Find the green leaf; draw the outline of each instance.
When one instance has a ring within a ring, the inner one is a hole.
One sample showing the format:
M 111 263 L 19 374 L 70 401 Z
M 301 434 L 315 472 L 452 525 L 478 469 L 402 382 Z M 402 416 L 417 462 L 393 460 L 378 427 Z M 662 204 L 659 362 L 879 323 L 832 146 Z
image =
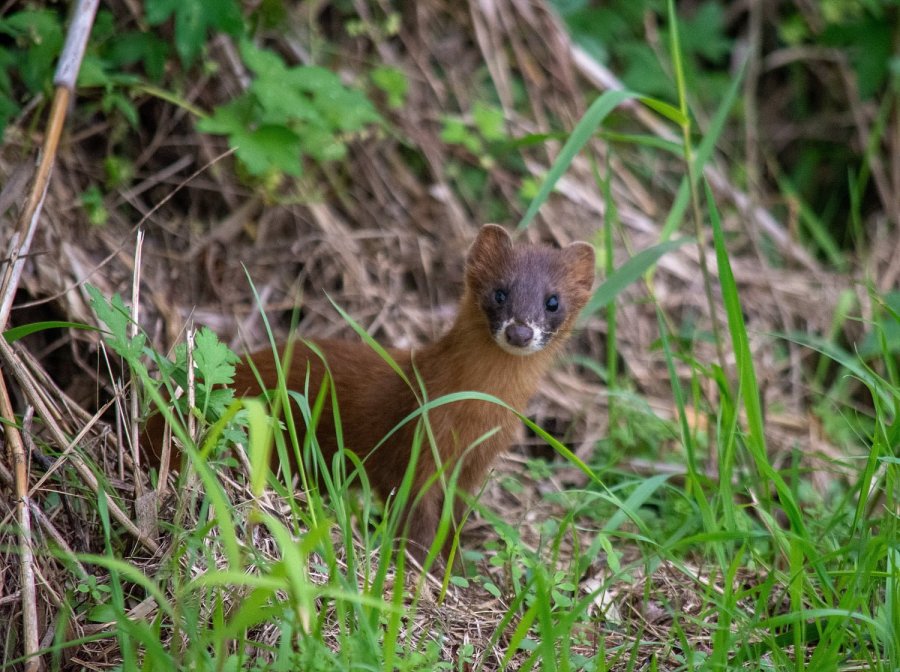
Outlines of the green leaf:
M 680 126 L 689 122 L 688 118 L 676 107 L 663 101 L 653 98 L 644 96 L 639 98 L 640 102 L 649 108 L 665 117 Z
M 504 114 L 502 109 L 479 102 L 476 102 L 473 107 L 472 113 L 475 124 L 482 136 L 490 142 L 505 140 L 507 137 Z
M 297 131 L 300 138 L 300 146 L 306 154 L 318 162 L 323 163 L 343 159 L 346 155 L 347 147 L 335 134 L 320 126 L 309 125 Z
M 198 122 L 198 129 L 204 132 L 227 135 L 230 147 L 234 148 L 238 157 L 252 175 L 262 175 L 274 168 L 290 175 L 299 175 L 302 169 L 301 162 L 301 153 L 304 147 L 298 134 L 283 125 L 267 124 L 254 128 L 253 114 L 255 107 L 253 100 L 248 94 L 216 109 L 211 116 Z
M 111 83 L 110 78 L 105 69 L 105 65 L 102 60 L 91 54 L 86 54 L 82 62 L 78 73 L 77 84 L 78 88 L 102 87 L 107 86 Z
M 207 26 L 203 6 L 200 2 L 190 0 L 186 1 L 182 0 L 176 9 L 174 43 L 176 51 L 185 65 L 191 65 L 200 53 L 206 41 Z
M 105 205 L 103 194 L 97 185 L 93 185 L 82 193 L 80 199 L 82 207 L 85 211 L 92 226 L 104 226 L 108 220 L 109 213 Z
M 387 95 L 388 105 L 393 109 L 397 109 L 402 108 L 405 103 L 408 90 L 409 83 L 405 74 L 399 69 L 388 66 L 381 66 L 376 68 L 369 74 L 373 84 Z
M 380 122 L 381 118 L 368 99 L 361 91 L 341 86 L 339 88 L 325 92 L 317 93 L 314 98 L 314 105 L 328 121 L 333 129 L 346 132 L 355 132 L 363 129 L 366 125 Z
M 235 365 L 241 361 L 239 357 L 224 344 L 212 330 L 203 326 L 197 333 L 194 340 L 195 349 L 193 359 L 204 380 L 207 385 L 230 385 L 233 381 L 235 370 Z
M 102 102 L 102 107 L 105 112 L 114 110 L 118 111 L 131 127 L 136 129 L 139 123 L 137 110 L 128 97 L 118 91 L 112 91 L 103 96 Z
M 440 135 L 441 140 L 446 143 L 460 145 L 473 154 L 481 154 L 484 149 L 483 144 L 480 137 L 471 130 L 462 119 L 447 116 L 443 118 L 442 123 L 443 123 Z
M 169 44 L 153 33 L 131 31 L 114 38 L 105 54 L 111 63 L 119 67 L 128 66 L 138 63 L 142 63 L 147 76 L 156 83 L 161 80 L 165 71 L 165 63 L 169 56 L 170 50 Z
M 252 131 L 242 131 L 234 133 L 229 137 L 229 145 L 236 149 L 236 154 L 252 175 L 262 175 L 274 168 L 289 175 L 298 176 L 302 173 L 301 157 L 302 145 L 300 137 L 288 128 L 278 125 L 266 125 Z
M 293 120 L 310 122 L 327 127 L 331 131 L 357 131 L 369 122 L 378 122 L 380 118 L 369 100 L 361 92 L 344 86 L 338 76 L 328 69 L 316 66 L 301 66 L 288 68 L 277 54 L 268 50 L 259 49 L 248 40 L 241 42 L 241 54 L 247 64 L 257 75 L 250 87 L 250 92 L 257 97 L 263 116 L 262 121 L 269 123 L 288 123 Z
M 174 12 L 180 3 L 180 0 L 145 0 L 144 6 L 146 19 L 150 25 L 158 25 L 170 17 Z
M 821 38 L 825 45 L 842 47 L 848 54 L 850 62 L 855 72 L 861 97 L 868 99 L 875 95 L 883 86 L 888 74 L 891 58 L 894 52 L 893 26 L 882 18 L 868 13 L 857 21 L 840 24 L 835 24 L 828 27 Z
M 145 7 L 147 21 L 152 25 L 157 25 L 174 15 L 175 31 L 174 45 L 184 65 L 191 65 L 205 46 L 208 33 L 219 30 L 235 36 L 243 30 L 243 19 L 238 4 L 233 0 L 146 0 Z
M 581 314 L 590 315 L 608 305 L 627 287 L 638 279 L 666 253 L 695 240 L 691 238 L 683 238 L 659 243 L 636 254 L 623 264 L 597 288 Z
M 645 94 L 657 97 L 672 98 L 676 93 L 675 88 L 669 74 L 664 70 L 656 53 L 644 40 L 630 40 L 621 44 L 617 49 L 620 57 L 625 64 L 621 77 L 624 84 Z
M 102 623 L 115 622 L 118 615 L 117 610 L 110 604 L 101 603 L 89 609 L 87 615 L 89 621 L 96 623 Z
M 268 73 L 272 73 L 276 77 L 281 76 L 286 69 L 284 62 L 276 53 L 270 50 L 258 48 L 250 39 L 242 39 L 239 45 L 241 57 L 245 64 L 258 76 L 264 76 Z
M 61 51 L 64 37 L 59 17 L 55 12 L 48 10 L 27 10 L 12 14 L 0 21 L 0 33 L 13 37 L 17 43 L 24 45 L 24 49 L 20 52 L 17 64 L 22 81 L 30 92 L 34 93 L 49 89 L 52 84 L 52 77 L 56 59 Z
M 90 297 L 90 304 L 98 318 L 107 328 L 109 332 L 106 341 L 109 346 L 132 366 L 138 365 L 143 349 L 146 338 L 143 333 L 139 333 L 133 338 L 128 337 L 128 329 L 131 322 L 130 310 L 126 307 L 122 299 L 117 293 L 108 301 L 97 288 L 87 283 L 85 287 Z
M 17 115 L 20 109 L 13 99 L 0 93 L 0 137 L 2 137 L 4 131 L 9 121 Z
M 236 154 L 251 175 L 262 175 L 275 171 L 297 176 L 302 172 L 302 156 L 308 156 L 321 163 L 343 158 L 347 152 L 344 134 L 359 131 L 368 124 L 382 120 L 370 102 L 361 92 L 344 86 L 336 74 L 324 68 L 312 66 L 287 67 L 281 57 L 273 52 L 258 48 L 248 40 L 242 40 L 240 47 L 242 56 L 247 64 L 257 75 L 246 93 L 227 104 L 216 108 L 212 115 L 198 124 L 199 130 L 228 136 L 229 145 L 236 150 Z
M 211 115 L 198 121 L 197 126 L 198 130 L 207 133 L 226 135 L 242 132 L 247 129 L 252 121 L 254 102 L 252 97 L 245 94 L 224 105 L 217 107 Z
M 700 5 L 691 16 L 681 19 L 680 39 L 682 48 L 686 56 L 698 55 L 709 61 L 719 61 L 732 53 L 732 41 L 726 34 L 726 21 L 722 4 L 713 0 L 708 0 Z

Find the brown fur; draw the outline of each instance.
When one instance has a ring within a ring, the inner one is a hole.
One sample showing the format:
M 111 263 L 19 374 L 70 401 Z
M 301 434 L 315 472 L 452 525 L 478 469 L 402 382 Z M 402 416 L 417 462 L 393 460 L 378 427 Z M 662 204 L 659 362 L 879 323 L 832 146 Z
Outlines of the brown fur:
M 454 392 L 477 391 L 495 396 L 522 412 L 556 353 L 567 339 L 577 315 L 589 297 L 594 274 L 594 250 L 589 244 L 575 243 L 561 250 L 532 246 L 513 246 L 509 235 L 497 225 L 483 226 L 467 257 L 465 288 L 454 325 L 440 340 L 415 352 L 389 350 L 420 395 L 416 380 L 420 377 L 430 401 Z M 409 465 L 416 422 L 410 422 L 374 451 L 375 446 L 406 416 L 419 407 L 414 391 L 365 343 L 323 340 L 314 342 L 324 355 L 335 386 L 345 447 L 363 458 L 368 479 L 382 499 L 398 488 Z M 478 487 L 496 456 L 508 447 L 518 424 L 516 416 L 500 405 L 478 400 L 465 400 L 434 408 L 427 414 L 440 458 L 448 476 L 459 459 L 463 459 L 457 486 L 468 492 Z M 565 303 L 565 319 L 543 350 L 527 355 L 510 354 L 501 349 L 493 339 L 482 304 L 485 294 L 499 278 L 522 278 L 523 292 L 532 293 L 543 309 L 544 296 L 540 281 L 549 282 Z M 432 544 L 445 498 L 439 482 L 422 493 L 414 511 L 408 512 L 409 539 L 424 550 Z M 288 389 L 300 391 L 305 389 L 308 366 L 311 404 L 324 377 L 324 364 L 305 344 L 297 343 L 286 376 Z M 316 435 L 328 465 L 337 449 L 330 400 L 323 409 Z M 413 484 L 411 501 L 437 472 L 432 452 L 426 440 L 421 449 Z M 267 388 L 277 386 L 276 367 L 271 350 L 263 350 L 249 355 Z M 234 388 L 238 395 L 256 395 L 262 391 L 250 366 L 238 366 Z M 470 445 L 495 427 L 500 430 L 469 451 Z M 298 429 L 303 427 L 303 419 L 297 416 Z

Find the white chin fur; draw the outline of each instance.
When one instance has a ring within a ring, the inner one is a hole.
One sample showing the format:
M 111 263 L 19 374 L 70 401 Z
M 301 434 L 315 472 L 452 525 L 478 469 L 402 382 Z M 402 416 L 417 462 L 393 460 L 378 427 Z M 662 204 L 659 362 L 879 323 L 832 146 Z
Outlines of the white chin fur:
M 507 319 L 493 335 L 494 340 L 501 349 L 510 354 L 518 356 L 527 356 L 539 352 L 544 349 L 547 343 L 547 334 L 539 325 L 529 322 L 525 324 L 533 330 L 533 338 L 526 346 L 516 346 L 509 343 L 506 337 L 506 328 L 514 322 Z

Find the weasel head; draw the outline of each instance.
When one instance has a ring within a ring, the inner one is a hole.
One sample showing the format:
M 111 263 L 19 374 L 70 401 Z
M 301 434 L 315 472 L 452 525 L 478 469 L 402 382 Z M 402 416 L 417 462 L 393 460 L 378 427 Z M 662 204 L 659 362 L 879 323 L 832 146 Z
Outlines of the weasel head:
M 487 223 L 481 229 L 467 256 L 466 271 L 466 291 L 469 301 L 484 317 L 492 339 L 501 349 L 510 354 L 526 356 L 545 350 L 548 346 L 561 344 L 571 331 L 575 319 L 590 297 L 595 268 L 594 248 L 586 242 L 575 242 L 561 249 L 530 245 L 514 245 L 510 236 L 502 227 Z

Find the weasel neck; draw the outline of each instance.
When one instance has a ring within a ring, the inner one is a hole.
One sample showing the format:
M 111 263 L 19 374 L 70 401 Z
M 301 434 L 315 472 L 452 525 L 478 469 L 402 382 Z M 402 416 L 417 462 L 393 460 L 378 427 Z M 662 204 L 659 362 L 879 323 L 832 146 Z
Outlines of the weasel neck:
M 478 391 L 496 396 L 521 412 L 536 391 L 542 376 L 551 362 L 557 348 L 553 341 L 542 351 L 527 355 L 515 355 L 504 351 L 493 341 L 486 319 L 470 297 L 465 296 L 460 304 L 459 314 L 450 330 L 438 341 L 413 355 L 413 363 L 423 377 L 431 398 L 457 391 Z

